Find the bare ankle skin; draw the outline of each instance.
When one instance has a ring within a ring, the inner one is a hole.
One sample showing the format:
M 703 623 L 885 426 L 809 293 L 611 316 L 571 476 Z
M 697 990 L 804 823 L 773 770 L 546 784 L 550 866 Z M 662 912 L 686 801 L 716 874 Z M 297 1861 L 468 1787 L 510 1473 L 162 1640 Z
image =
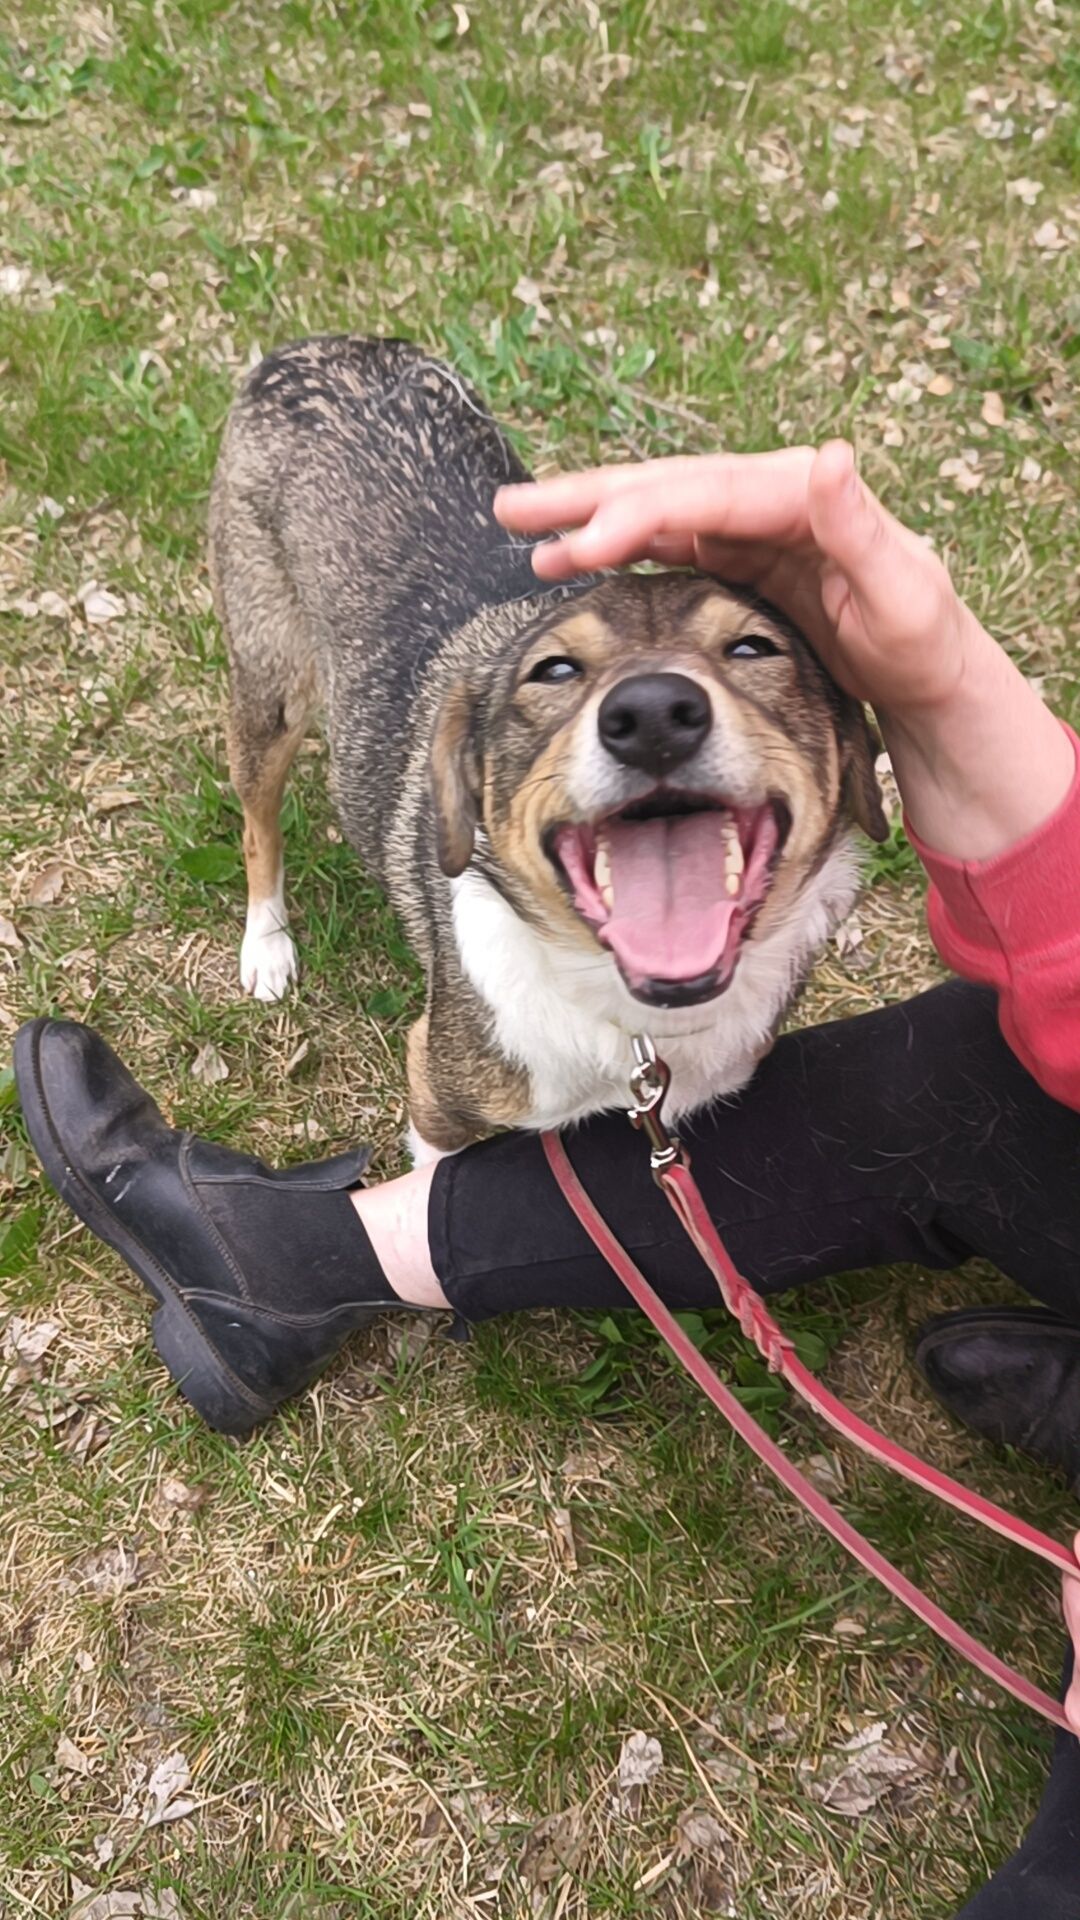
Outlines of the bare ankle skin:
M 375 1187 L 355 1189 L 349 1196 L 390 1286 L 405 1303 L 425 1308 L 450 1308 L 431 1262 L 428 1241 L 428 1200 L 437 1162 L 433 1162 Z

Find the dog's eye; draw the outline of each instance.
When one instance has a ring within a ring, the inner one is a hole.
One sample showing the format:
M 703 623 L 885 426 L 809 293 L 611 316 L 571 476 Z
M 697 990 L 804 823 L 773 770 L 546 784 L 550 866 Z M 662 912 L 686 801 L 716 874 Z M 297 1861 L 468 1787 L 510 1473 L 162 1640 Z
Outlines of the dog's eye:
M 761 658 L 779 655 L 781 649 L 769 638 L 759 635 L 741 637 L 727 645 L 724 650 L 726 658 L 738 659 Z
M 558 656 L 541 660 L 532 668 L 528 676 L 529 681 L 550 685 L 560 685 L 580 677 L 582 670 L 578 663 L 568 657 Z

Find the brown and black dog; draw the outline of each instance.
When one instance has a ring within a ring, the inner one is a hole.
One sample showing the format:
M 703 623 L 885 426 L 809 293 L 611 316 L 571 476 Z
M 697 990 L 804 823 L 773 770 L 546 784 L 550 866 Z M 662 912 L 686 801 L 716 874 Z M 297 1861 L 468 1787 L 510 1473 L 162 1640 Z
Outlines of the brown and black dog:
M 685 1112 L 746 1083 L 816 952 L 851 904 L 857 882 L 851 823 L 879 839 L 886 833 L 863 709 L 835 686 L 802 636 L 776 610 L 706 576 L 680 572 L 614 575 L 543 589 L 530 568 L 530 544 L 513 541 L 492 518 L 496 486 L 528 477 L 504 436 L 454 371 L 405 342 L 344 337 L 311 339 L 271 354 L 248 378 L 229 419 L 211 498 L 211 572 L 231 662 L 230 763 L 244 810 L 249 903 L 240 967 L 246 991 L 277 1000 L 295 977 L 296 957 L 285 919 L 280 808 L 287 772 L 315 707 L 325 714 L 333 793 L 345 835 L 396 906 L 428 977 L 427 1007 L 411 1032 L 407 1067 L 416 1156 L 453 1150 L 498 1126 L 551 1127 L 625 1102 L 632 1033 L 648 1027 L 672 1070 L 671 1112 Z

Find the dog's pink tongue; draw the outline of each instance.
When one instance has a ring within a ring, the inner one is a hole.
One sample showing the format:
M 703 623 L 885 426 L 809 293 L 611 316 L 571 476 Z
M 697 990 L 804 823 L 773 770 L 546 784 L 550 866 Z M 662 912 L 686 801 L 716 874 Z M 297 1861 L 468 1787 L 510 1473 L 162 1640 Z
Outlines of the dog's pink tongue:
M 637 822 L 611 820 L 604 826 L 610 849 L 613 904 L 610 918 L 599 933 L 629 977 L 686 982 L 715 970 L 722 960 L 737 905 L 725 893 L 724 842 L 719 815 L 711 811 L 697 814 Z

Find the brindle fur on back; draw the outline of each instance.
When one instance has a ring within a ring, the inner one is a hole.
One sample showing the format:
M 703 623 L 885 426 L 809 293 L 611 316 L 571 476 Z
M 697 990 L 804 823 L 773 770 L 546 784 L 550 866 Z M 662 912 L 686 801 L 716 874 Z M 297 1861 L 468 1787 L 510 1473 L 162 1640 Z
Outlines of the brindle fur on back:
M 528 543 L 513 543 L 492 517 L 495 488 L 530 477 L 508 442 L 458 376 L 405 341 L 327 337 L 308 340 L 270 354 L 249 376 L 229 421 L 211 500 L 211 556 L 218 601 L 231 651 L 234 708 L 241 707 L 244 733 L 257 717 L 266 739 L 287 729 L 291 695 L 324 706 L 335 799 L 346 834 L 372 872 L 392 891 L 385 846 L 400 808 L 402 778 L 416 737 L 418 700 L 433 662 L 440 684 L 448 664 L 439 658 L 448 636 L 486 609 L 485 638 L 496 650 L 522 623 L 513 603 L 551 604 L 563 594 L 539 595 Z

